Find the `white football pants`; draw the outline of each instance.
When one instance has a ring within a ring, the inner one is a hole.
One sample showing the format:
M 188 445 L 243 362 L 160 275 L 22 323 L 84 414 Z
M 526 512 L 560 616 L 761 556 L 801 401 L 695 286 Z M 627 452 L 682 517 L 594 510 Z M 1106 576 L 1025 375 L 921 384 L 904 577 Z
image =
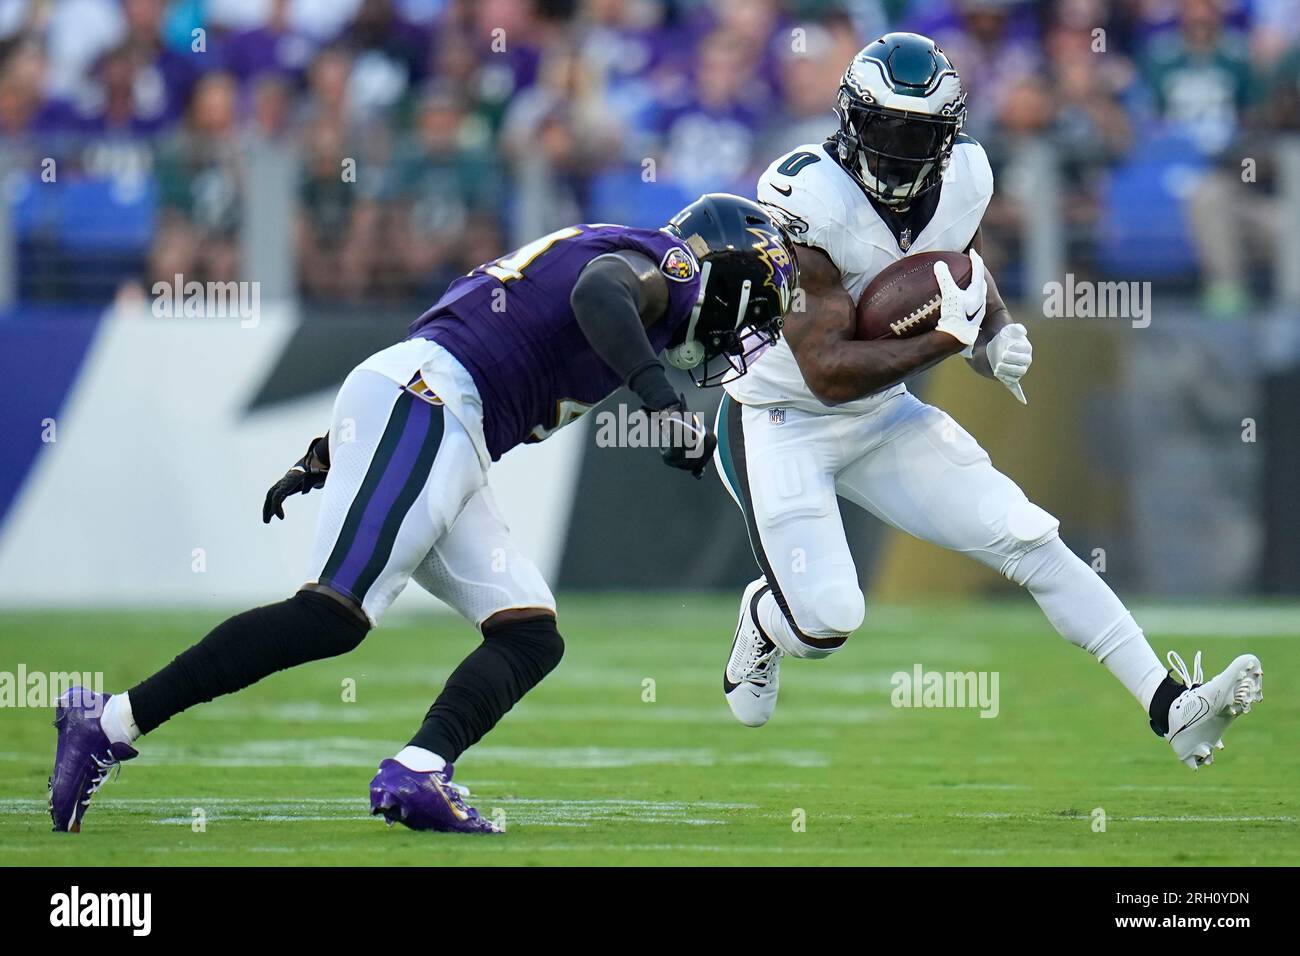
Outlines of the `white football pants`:
M 970 556 L 1029 589 L 1061 635 L 1099 657 L 1146 707 L 1165 672 L 1127 610 L 1101 579 L 1058 540 L 1058 519 L 1030 501 L 1015 483 L 995 469 L 975 439 L 944 412 L 903 391 L 885 399 L 872 411 L 860 414 L 816 413 L 797 409 L 742 406 L 728 395 L 719 409 L 717 466 L 725 486 L 744 512 L 755 557 L 773 592 L 759 603 L 760 622 L 771 639 L 789 655 L 822 658 L 839 649 L 864 620 L 866 606 L 835 499 L 843 497 L 891 525 L 914 536 Z
M 375 625 L 411 578 L 477 626 L 497 611 L 512 608 L 555 608 L 554 598 L 536 566 L 516 548 L 487 483 L 488 461 L 481 434 L 481 405 L 469 375 L 434 342 L 404 342 L 373 356 L 347 376 L 336 398 L 330 432 L 330 463 L 309 569 L 309 580 L 327 585 L 355 599 Z

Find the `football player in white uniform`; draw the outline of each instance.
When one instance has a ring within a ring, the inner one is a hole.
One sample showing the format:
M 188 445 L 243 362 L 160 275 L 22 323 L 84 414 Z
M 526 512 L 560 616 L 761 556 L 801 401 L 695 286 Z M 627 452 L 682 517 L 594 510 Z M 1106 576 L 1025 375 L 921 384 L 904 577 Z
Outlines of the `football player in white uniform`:
M 1029 590 L 1059 634 L 1098 658 L 1147 710 L 1152 726 L 1193 769 L 1211 763 L 1227 725 L 1262 698 L 1262 666 L 1253 654 L 1240 655 L 1218 676 L 1202 684 L 1199 652 L 1191 672 L 1175 652 L 1168 657 L 1182 681 L 1173 681 L 1121 600 L 1058 538 L 1058 521 L 992 465 L 986 451 L 948 415 L 908 393 L 902 378 L 960 352 L 978 373 L 998 381 L 1024 402 L 1020 381 L 1031 366 L 1033 352 L 1024 326 L 1013 322 L 979 255 L 981 220 L 993 192 L 993 178 L 983 147 L 960 133 L 967 107 L 959 75 L 935 42 L 915 34 L 891 33 L 863 48 L 845 72 L 835 105 L 840 127 L 826 143 L 800 147 L 775 161 L 759 178 L 758 199 L 782 214 L 796 243 L 804 302 L 787 316 L 783 337 L 743 377 L 727 384 L 717 423 L 719 474 L 744 514 L 761 575 L 745 589 L 723 687 L 733 713 L 744 725 L 762 726 L 775 710 L 782 657 L 823 658 L 833 654 L 864 621 L 865 604 L 839 515 L 837 495 L 914 536 L 969 555 Z M 906 339 L 854 341 L 855 303 L 879 271 L 907 255 L 931 251 L 969 252 L 973 269 L 967 288 L 958 287 L 942 262 L 934 267 L 943 296 L 937 329 Z

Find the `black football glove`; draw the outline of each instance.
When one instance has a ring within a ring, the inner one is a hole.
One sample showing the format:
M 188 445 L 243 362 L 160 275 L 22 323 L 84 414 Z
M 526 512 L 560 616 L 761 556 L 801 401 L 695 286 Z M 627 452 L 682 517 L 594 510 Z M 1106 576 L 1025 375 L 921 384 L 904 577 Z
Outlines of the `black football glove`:
M 283 520 L 285 516 L 282 507 L 284 500 L 291 495 L 300 493 L 304 495 L 325 484 L 329 466 L 328 434 L 313 440 L 304 456 L 277 482 L 268 490 L 262 512 L 263 522 L 269 524 L 273 515 Z
M 702 477 L 717 446 L 717 439 L 701 415 L 687 409 L 683 396 L 677 402 L 653 414 L 658 416 L 659 437 L 664 462 L 671 467 L 691 472 L 697 479 Z

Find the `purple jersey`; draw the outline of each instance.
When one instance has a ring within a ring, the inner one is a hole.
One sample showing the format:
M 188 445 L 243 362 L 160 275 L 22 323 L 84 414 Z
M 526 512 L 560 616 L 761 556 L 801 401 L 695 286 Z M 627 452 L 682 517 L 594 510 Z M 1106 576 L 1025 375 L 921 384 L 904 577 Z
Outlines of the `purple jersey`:
M 621 250 L 639 251 L 657 264 L 667 280 L 670 297 L 666 316 L 646 331 L 653 349 L 661 351 L 688 320 L 699 291 L 698 262 L 682 240 L 664 231 L 601 224 L 570 226 L 543 237 L 454 281 L 436 305 L 413 323 L 407 337 L 434 340 L 455 356 L 471 375 L 483 401 L 485 439 L 493 461 L 521 442 L 542 440 L 613 393 L 623 383 L 590 347 L 571 309 L 570 294 L 583 268 L 597 256 Z

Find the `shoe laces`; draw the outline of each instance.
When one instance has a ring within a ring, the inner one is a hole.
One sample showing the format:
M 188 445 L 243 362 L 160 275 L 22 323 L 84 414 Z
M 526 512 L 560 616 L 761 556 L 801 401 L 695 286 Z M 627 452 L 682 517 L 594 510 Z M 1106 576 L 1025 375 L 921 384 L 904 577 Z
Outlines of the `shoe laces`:
M 779 648 L 769 642 L 769 650 L 752 657 L 746 672 L 748 681 L 759 686 L 766 686 L 771 680 L 774 668 L 781 655 Z
M 109 752 L 102 757 L 91 754 L 91 759 L 95 765 L 96 769 L 86 789 L 82 805 L 88 805 L 92 797 L 107 781 L 110 773 L 115 769 L 120 777 L 121 767 L 121 762 Z
M 430 774 L 436 782 L 445 799 L 468 817 L 477 817 L 479 812 L 465 803 L 463 798 L 469 794 L 468 788 L 455 784 L 448 780 L 444 773 L 435 770 Z
M 1167 655 L 1167 661 L 1180 678 L 1187 689 L 1191 689 L 1199 686 L 1204 683 L 1201 660 L 1202 656 L 1201 652 L 1197 651 L 1194 658 L 1193 667 L 1190 673 L 1182 657 L 1175 651 L 1170 650 Z

